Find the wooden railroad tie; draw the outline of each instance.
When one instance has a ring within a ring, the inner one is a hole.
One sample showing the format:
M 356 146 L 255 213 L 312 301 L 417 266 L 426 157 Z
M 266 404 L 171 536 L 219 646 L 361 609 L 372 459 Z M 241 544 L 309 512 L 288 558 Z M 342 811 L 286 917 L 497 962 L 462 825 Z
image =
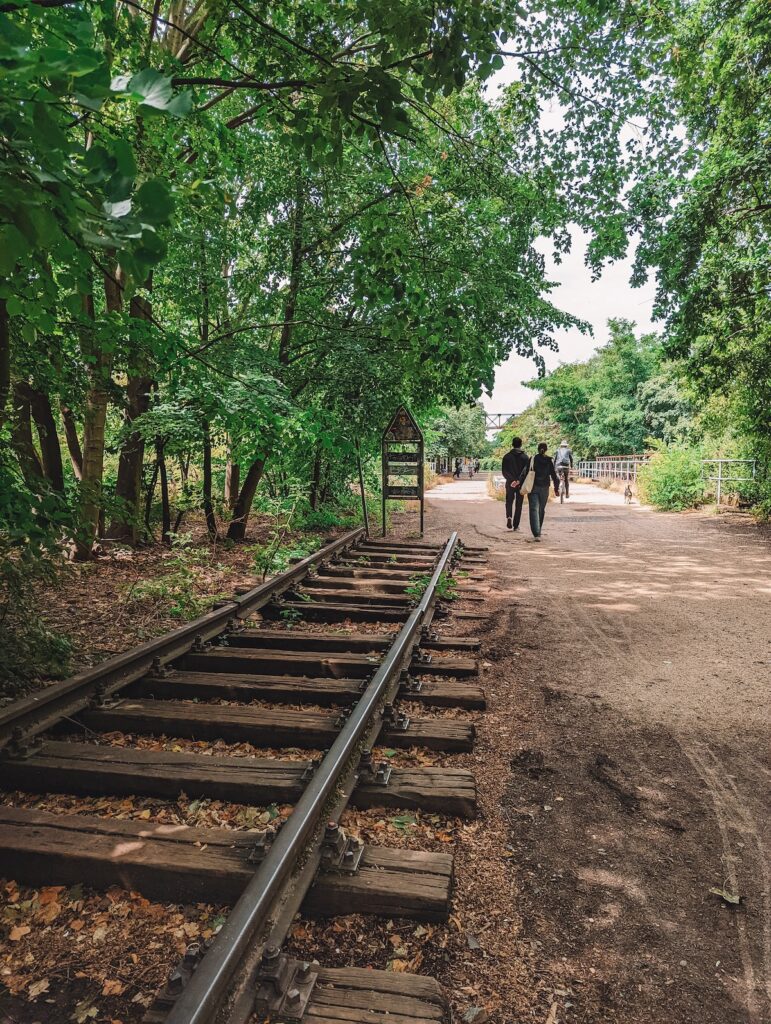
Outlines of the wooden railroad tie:
M 201 704 L 193 701 L 174 701 L 135 699 L 120 699 L 102 707 L 96 707 L 83 712 L 80 717 L 86 726 L 96 731 L 141 733 L 237 743 L 249 742 L 258 746 L 288 746 L 323 750 L 330 746 L 339 731 L 339 715 L 333 711 L 288 710 L 246 706 Z M 475 730 L 472 723 L 439 719 L 410 719 L 405 728 L 386 726 L 381 735 L 381 742 L 396 748 L 422 747 L 449 752 L 467 752 L 472 749 Z
M 311 761 L 294 761 L 228 756 L 202 756 L 196 753 L 149 750 L 83 743 L 48 741 L 33 756 L 7 759 L 3 764 L 3 777 L 8 786 L 32 793 L 61 792 L 88 795 L 138 795 L 176 800 L 181 791 L 189 796 L 253 805 L 295 802 L 304 790 L 312 767 Z M 473 775 L 467 770 L 441 767 L 393 768 L 386 786 L 362 778 L 354 791 L 351 804 L 360 808 L 379 807 L 426 811 L 466 817 L 474 816 L 476 809 L 476 789 Z
M 227 830 L 109 819 L 0 806 L 0 875 L 26 884 L 71 885 L 88 879 L 90 885 L 102 889 L 117 885 L 159 901 L 234 903 L 255 872 L 249 856 L 255 845 L 255 834 Z M 365 846 L 360 869 L 356 874 L 321 871 L 302 905 L 305 915 L 322 917 L 355 912 L 442 922 L 448 917 L 452 877 L 452 855 Z

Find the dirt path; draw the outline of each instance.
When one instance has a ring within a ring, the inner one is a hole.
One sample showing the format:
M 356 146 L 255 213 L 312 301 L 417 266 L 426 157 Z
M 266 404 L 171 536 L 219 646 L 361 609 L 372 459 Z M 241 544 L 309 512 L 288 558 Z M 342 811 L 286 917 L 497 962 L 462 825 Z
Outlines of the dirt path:
M 755 528 L 697 515 L 667 515 L 624 505 L 620 495 L 578 485 L 566 506 L 549 503 L 542 544 L 526 543 L 530 531 L 505 532 L 503 505 L 486 497 L 482 482 L 451 484 L 430 493 L 427 535 L 439 537 L 456 527 L 468 544 L 489 544 L 492 588 L 485 606 L 485 681 L 492 710 L 480 720 L 477 750 L 469 760 L 480 779 L 484 827 L 479 851 L 460 853 L 458 910 L 485 939 L 463 961 L 448 965 L 446 980 L 455 990 L 457 1008 L 470 1005 L 469 1021 L 618 1022 L 625 1024 L 763 1024 L 771 1020 L 771 900 L 768 691 L 771 674 L 771 548 Z M 742 898 L 736 909 L 708 890 L 722 887 Z M 469 985 L 472 964 L 480 981 Z

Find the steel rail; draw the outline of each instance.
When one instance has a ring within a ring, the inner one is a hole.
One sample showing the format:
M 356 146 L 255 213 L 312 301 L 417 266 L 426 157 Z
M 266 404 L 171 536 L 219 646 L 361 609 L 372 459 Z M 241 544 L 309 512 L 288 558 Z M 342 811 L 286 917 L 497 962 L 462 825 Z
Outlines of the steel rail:
M 364 528 L 356 528 L 298 562 L 284 572 L 219 605 L 209 612 L 172 631 L 113 657 L 66 680 L 50 685 L 40 692 L 13 702 L 0 710 L 0 750 L 11 742 L 20 742 L 44 731 L 62 719 L 76 714 L 87 706 L 94 693 L 109 696 L 145 674 L 154 664 L 172 661 L 188 651 L 198 638 L 206 641 L 222 633 L 230 622 L 254 612 L 300 581 L 313 566 L 349 547 L 364 535 Z
M 339 784 L 388 688 L 418 636 L 427 612 L 434 601 L 438 582 L 451 559 L 458 539 L 457 533 L 453 532 L 437 562 L 427 588 L 403 627 L 285 823 L 277 835 L 267 855 L 231 911 L 213 946 L 203 959 L 167 1017 L 166 1024 L 210 1024 L 219 1010 L 241 961 L 259 930 L 266 926 L 273 906 L 317 829 L 324 806 Z

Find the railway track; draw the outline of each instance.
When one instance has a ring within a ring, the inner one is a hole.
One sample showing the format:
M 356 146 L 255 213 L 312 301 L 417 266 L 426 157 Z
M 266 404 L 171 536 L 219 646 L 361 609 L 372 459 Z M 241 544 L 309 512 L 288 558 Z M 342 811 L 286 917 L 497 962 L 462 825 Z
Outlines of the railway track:
M 232 906 L 225 925 L 210 946 L 192 945 L 145 1017 L 148 1024 L 240 1024 L 263 1018 L 311 1024 L 437 1023 L 445 1014 L 444 996 L 433 978 L 298 963 L 280 951 L 296 913 L 328 917 L 351 912 L 439 921 L 448 916 L 452 877 L 452 856 L 360 845 L 338 823 L 345 806 L 417 809 L 471 817 L 475 810 L 475 781 L 467 771 L 445 768 L 393 768 L 372 758 L 373 745 L 458 752 L 472 749 L 474 726 L 460 718 L 408 717 L 399 706 L 484 708 L 484 696 L 475 681 L 478 640 L 437 634 L 432 620 L 445 612 L 436 596 L 462 557 L 465 569 L 483 561 L 481 549 L 462 549 L 454 533 L 443 547 L 370 541 L 358 530 L 345 535 L 281 574 L 179 629 L 0 710 L 0 765 L 3 791 L 176 798 L 181 794 L 250 805 L 293 804 L 293 811 L 278 829 L 261 833 L 155 824 L 0 805 L 0 876 L 31 885 L 119 886 L 165 902 L 217 902 Z M 109 738 L 126 733 L 324 751 L 312 760 L 230 756 L 114 745 Z

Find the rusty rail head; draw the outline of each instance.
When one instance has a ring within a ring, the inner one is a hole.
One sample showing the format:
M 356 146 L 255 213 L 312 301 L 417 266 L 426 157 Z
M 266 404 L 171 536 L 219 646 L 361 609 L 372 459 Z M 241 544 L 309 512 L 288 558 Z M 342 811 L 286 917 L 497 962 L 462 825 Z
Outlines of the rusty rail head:
M 364 534 L 363 528 L 357 528 L 326 545 L 277 576 L 226 602 L 220 603 L 216 608 L 176 629 L 109 659 L 95 666 L 0 709 L 0 750 L 13 741 L 22 741 L 48 729 L 63 718 L 76 714 L 85 708 L 94 694 L 109 696 L 145 674 L 157 660 L 162 664 L 175 659 L 187 652 L 199 636 L 205 642 L 226 630 L 230 620 L 245 616 L 259 609 L 301 580 L 312 566 L 338 553 L 358 541 Z

